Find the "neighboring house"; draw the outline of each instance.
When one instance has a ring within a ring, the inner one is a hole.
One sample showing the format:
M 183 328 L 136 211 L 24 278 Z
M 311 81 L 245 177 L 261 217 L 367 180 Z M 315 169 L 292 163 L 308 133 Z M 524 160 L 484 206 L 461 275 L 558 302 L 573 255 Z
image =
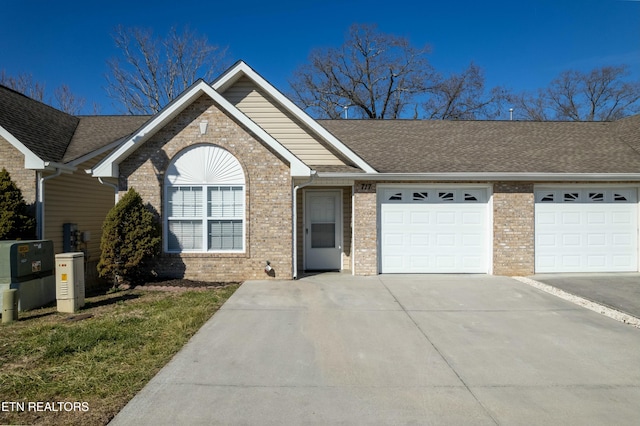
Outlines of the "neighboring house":
M 156 268 L 159 275 L 220 281 L 268 277 L 296 278 L 306 270 L 343 270 L 360 276 L 381 273 L 484 273 L 504 275 L 525 275 L 546 272 L 638 271 L 638 188 L 640 184 L 640 116 L 605 123 L 482 121 L 357 120 L 314 120 L 243 62 L 238 62 L 210 85 L 200 80 L 153 117 L 148 117 L 128 136 L 114 135 L 112 145 L 103 140 L 102 147 L 114 147 L 102 160 L 86 167 L 94 178 L 117 186 L 120 196 L 133 186 L 161 218 L 163 230 L 163 249 Z M 267 261 L 273 269 L 266 275 Z
M 148 120 L 148 117 L 119 116 L 75 117 L 38 102 L 8 88 L 0 85 L 0 168 L 5 167 L 21 190 L 26 202 L 37 219 L 37 238 L 53 240 L 55 252 L 71 251 L 84 251 L 88 277 L 94 276 L 98 259 L 102 224 L 106 214 L 113 205 L 115 190 L 112 186 L 103 185 L 85 172 L 119 144 L 119 139 L 131 133 Z M 65 224 L 77 224 L 76 233 L 64 241 Z M 78 240 L 75 245 L 70 245 L 69 238 Z

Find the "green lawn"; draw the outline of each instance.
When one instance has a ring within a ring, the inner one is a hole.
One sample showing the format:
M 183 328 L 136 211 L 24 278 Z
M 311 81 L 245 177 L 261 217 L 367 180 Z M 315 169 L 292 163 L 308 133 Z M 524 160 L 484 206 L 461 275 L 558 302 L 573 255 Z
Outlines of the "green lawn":
M 100 425 L 108 423 L 120 410 L 221 306 L 239 286 L 235 284 L 202 291 L 165 292 L 161 291 L 129 290 L 102 296 L 87 298 L 85 307 L 76 315 L 56 313 L 55 307 L 21 313 L 19 322 L 0 325 L 0 424 Z

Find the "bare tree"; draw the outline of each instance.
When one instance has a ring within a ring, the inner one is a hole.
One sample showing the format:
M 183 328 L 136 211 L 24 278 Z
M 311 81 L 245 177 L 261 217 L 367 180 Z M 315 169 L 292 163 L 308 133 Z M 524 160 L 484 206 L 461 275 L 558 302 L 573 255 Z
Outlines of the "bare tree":
M 511 96 L 509 100 L 515 108 L 517 117 L 526 120 L 600 121 L 611 121 L 640 112 L 640 81 L 627 81 L 629 67 L 624 66 L 605 66 L 585 73 L 580 71 L 570 70 L 562 72 L 547 88 L 538 90 L 537 94 L 523 93 Z
M 416 97 L 425 91 L 425 82 L 429 81 L 432 70 L 426 58 L 428 47 L 416 48 L 405 38 L 379 32 L 376 26 L 355 24 L 350 27 L 347 38 L 340 48 L 316 49 L 310 53 L 309 62 L 296 70 L 290 83 L 293 90 L 291 96 L 295 103 L 315 116 L 323 118 L 340 118 L 346 108 L 354 107 L 348 111 L 350 117 L 374 119 L 397 118 L 407 109 L 414 109 L 417 105 Z
M 68 86 L 64 84 L 54 90 L 54 98 L 56 102 L 52 102 L 46 96 L 45 84 L 34 81 L 32 74 L 21 74 L 16 77 L 8 76 L 4 69 L 0 73 L 0 83 L 35 100 L 48 104 L 66 113 L 73 115 L 79 114 L 85 103 L 85 99 L 77 96 L 73 94 Z
M 157 112 L 186 89 L 200 77 L 210 82 L 214 75 L 223 69 L 226 49 L 208 43 L 207 39 L 186 28 L 180 33 L 173 27 L 164 39 L 155 38 L 150 30 L 137 28 L 125 28 L 119 25 L 112 36 L 121 53 L 122 58 L 113 58 L 107 62 L 111 72 L 107 77 L 107 91 L 109 96 L 118 103 L 129 114 L 148 114 Z
M 501 104 L 505 97 L 505 90 L 499 87 L 495 87 L 488 92 L 485 88 L 485 81 L 482 69 L 472 62 L 467 69 L 459 74 L 452 74 L 448 78 L 436 77 L 428 91 L 428 99 L 423 105 L 426 119 L 455 120 L 495 119 L 501 115 Z
M 65 112 L 69 114 L 75 115 L 79 114 L 84 107 L 85 103 L 85 99 L 77 97 L 73 94 L 68 86 L 63 84 L 54 90 L 54 96 L 60 109 Z
M 40 102 L 44 102 L 45 94 L 45 85 L 34 80 L 32 75 L 24 73 L 20 74 L 16 77 L 7 75 L 6 71 L 3 69 L 0 73 L 0 84 L 1 84 Z

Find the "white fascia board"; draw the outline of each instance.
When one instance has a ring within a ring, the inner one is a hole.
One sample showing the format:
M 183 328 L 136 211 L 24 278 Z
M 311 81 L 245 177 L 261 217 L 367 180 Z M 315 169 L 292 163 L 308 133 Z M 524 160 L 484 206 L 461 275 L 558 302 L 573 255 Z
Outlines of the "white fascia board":
M 66 173 L 70 173 L 78 169 L 72 165 L 54 162 L 45 161 L 39 157 L 28 148 L 3 127 L 0 125 L 0 137 L 2 137 L 6 140 L 15 148 L 23 154 L 25 158 L 24 165 L 24 169 L 35 170 L 60 170 Z
M 91 170 L 94 177 L 110 177 L 117 178 L 119 170 L 119 163 L 126 158 L 168 122 L 176 116 L 203 93 L 205 88 L 209 86 L 203 81 L 199 81 L 172 102 L 163 110 L 150 119 L 147 123 L 122 144 L 112 153 L 106 157 Z
M 46 167 L 45 162 L 22 143 L 3 127 L 0 125 L 0 136 L 6 140 L 15 148 L 23 154 L 25 158 L 24 165 L 25 169 L 40 170 L 44 170 Z
M 218 93 L 209 85 L 203 81 L 199 81 L 149 121 L 129 139 L 92 169 L 91 172 L 94 177 L 106 177 L 117 178 L 119 173 L 119 164 L 147 140 L 194 101 L 202 95 L 207 94 L 227 112 L 254 133 L 290 163 L 290 172 L 292 176 L 309 176 L 311 172 L 310 168 L 303 163 L 294 155 Z
M 236 65 L 232 66 L 228 71 L 212 83 L 212 87 L 217 91 L 222 92 L 229 87 L 243 75 L 246 76 L 272 97 L 326 142 L 332 146 L 339 152 L 367 173 L 376 173 L 378 172 L 353 151 L 319 124 L 272 85 L 245 63 L 240 60 Z
M 558 181 L 640 181 L 640 173 L 385 173 L 365 174 L 325 172 L 319 172 L 317 177 L 322 178 L 346 179 L 347 178 L 358 180 L 423 181 L 534 181 L 538 182 L 543 181 L 549 182 Z

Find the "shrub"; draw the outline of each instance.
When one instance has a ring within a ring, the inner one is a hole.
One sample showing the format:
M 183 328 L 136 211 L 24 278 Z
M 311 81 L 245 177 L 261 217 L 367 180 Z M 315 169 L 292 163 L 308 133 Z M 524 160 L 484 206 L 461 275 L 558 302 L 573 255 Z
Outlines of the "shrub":
M 101 243 L 101 254 L 98 266 L 98 272 L 101 277 L 113 278 L 115 286 L 119 281 L 134 283 L 140 281 L 148 270 L 153 258 L 159 254 L 161 241 L 161 234 L 160 227 L 153 214 L 143 204 L 141 197 L 132 187 L 109 212 L 103 224 Z
M 23 198 L 21 190 L 17 186 L 11 179 L 8 171 L 4 167 L 0 172 L 0 240 L 31 239 L 35 238 L 36 221 L 29 212 L 28 207 Z

